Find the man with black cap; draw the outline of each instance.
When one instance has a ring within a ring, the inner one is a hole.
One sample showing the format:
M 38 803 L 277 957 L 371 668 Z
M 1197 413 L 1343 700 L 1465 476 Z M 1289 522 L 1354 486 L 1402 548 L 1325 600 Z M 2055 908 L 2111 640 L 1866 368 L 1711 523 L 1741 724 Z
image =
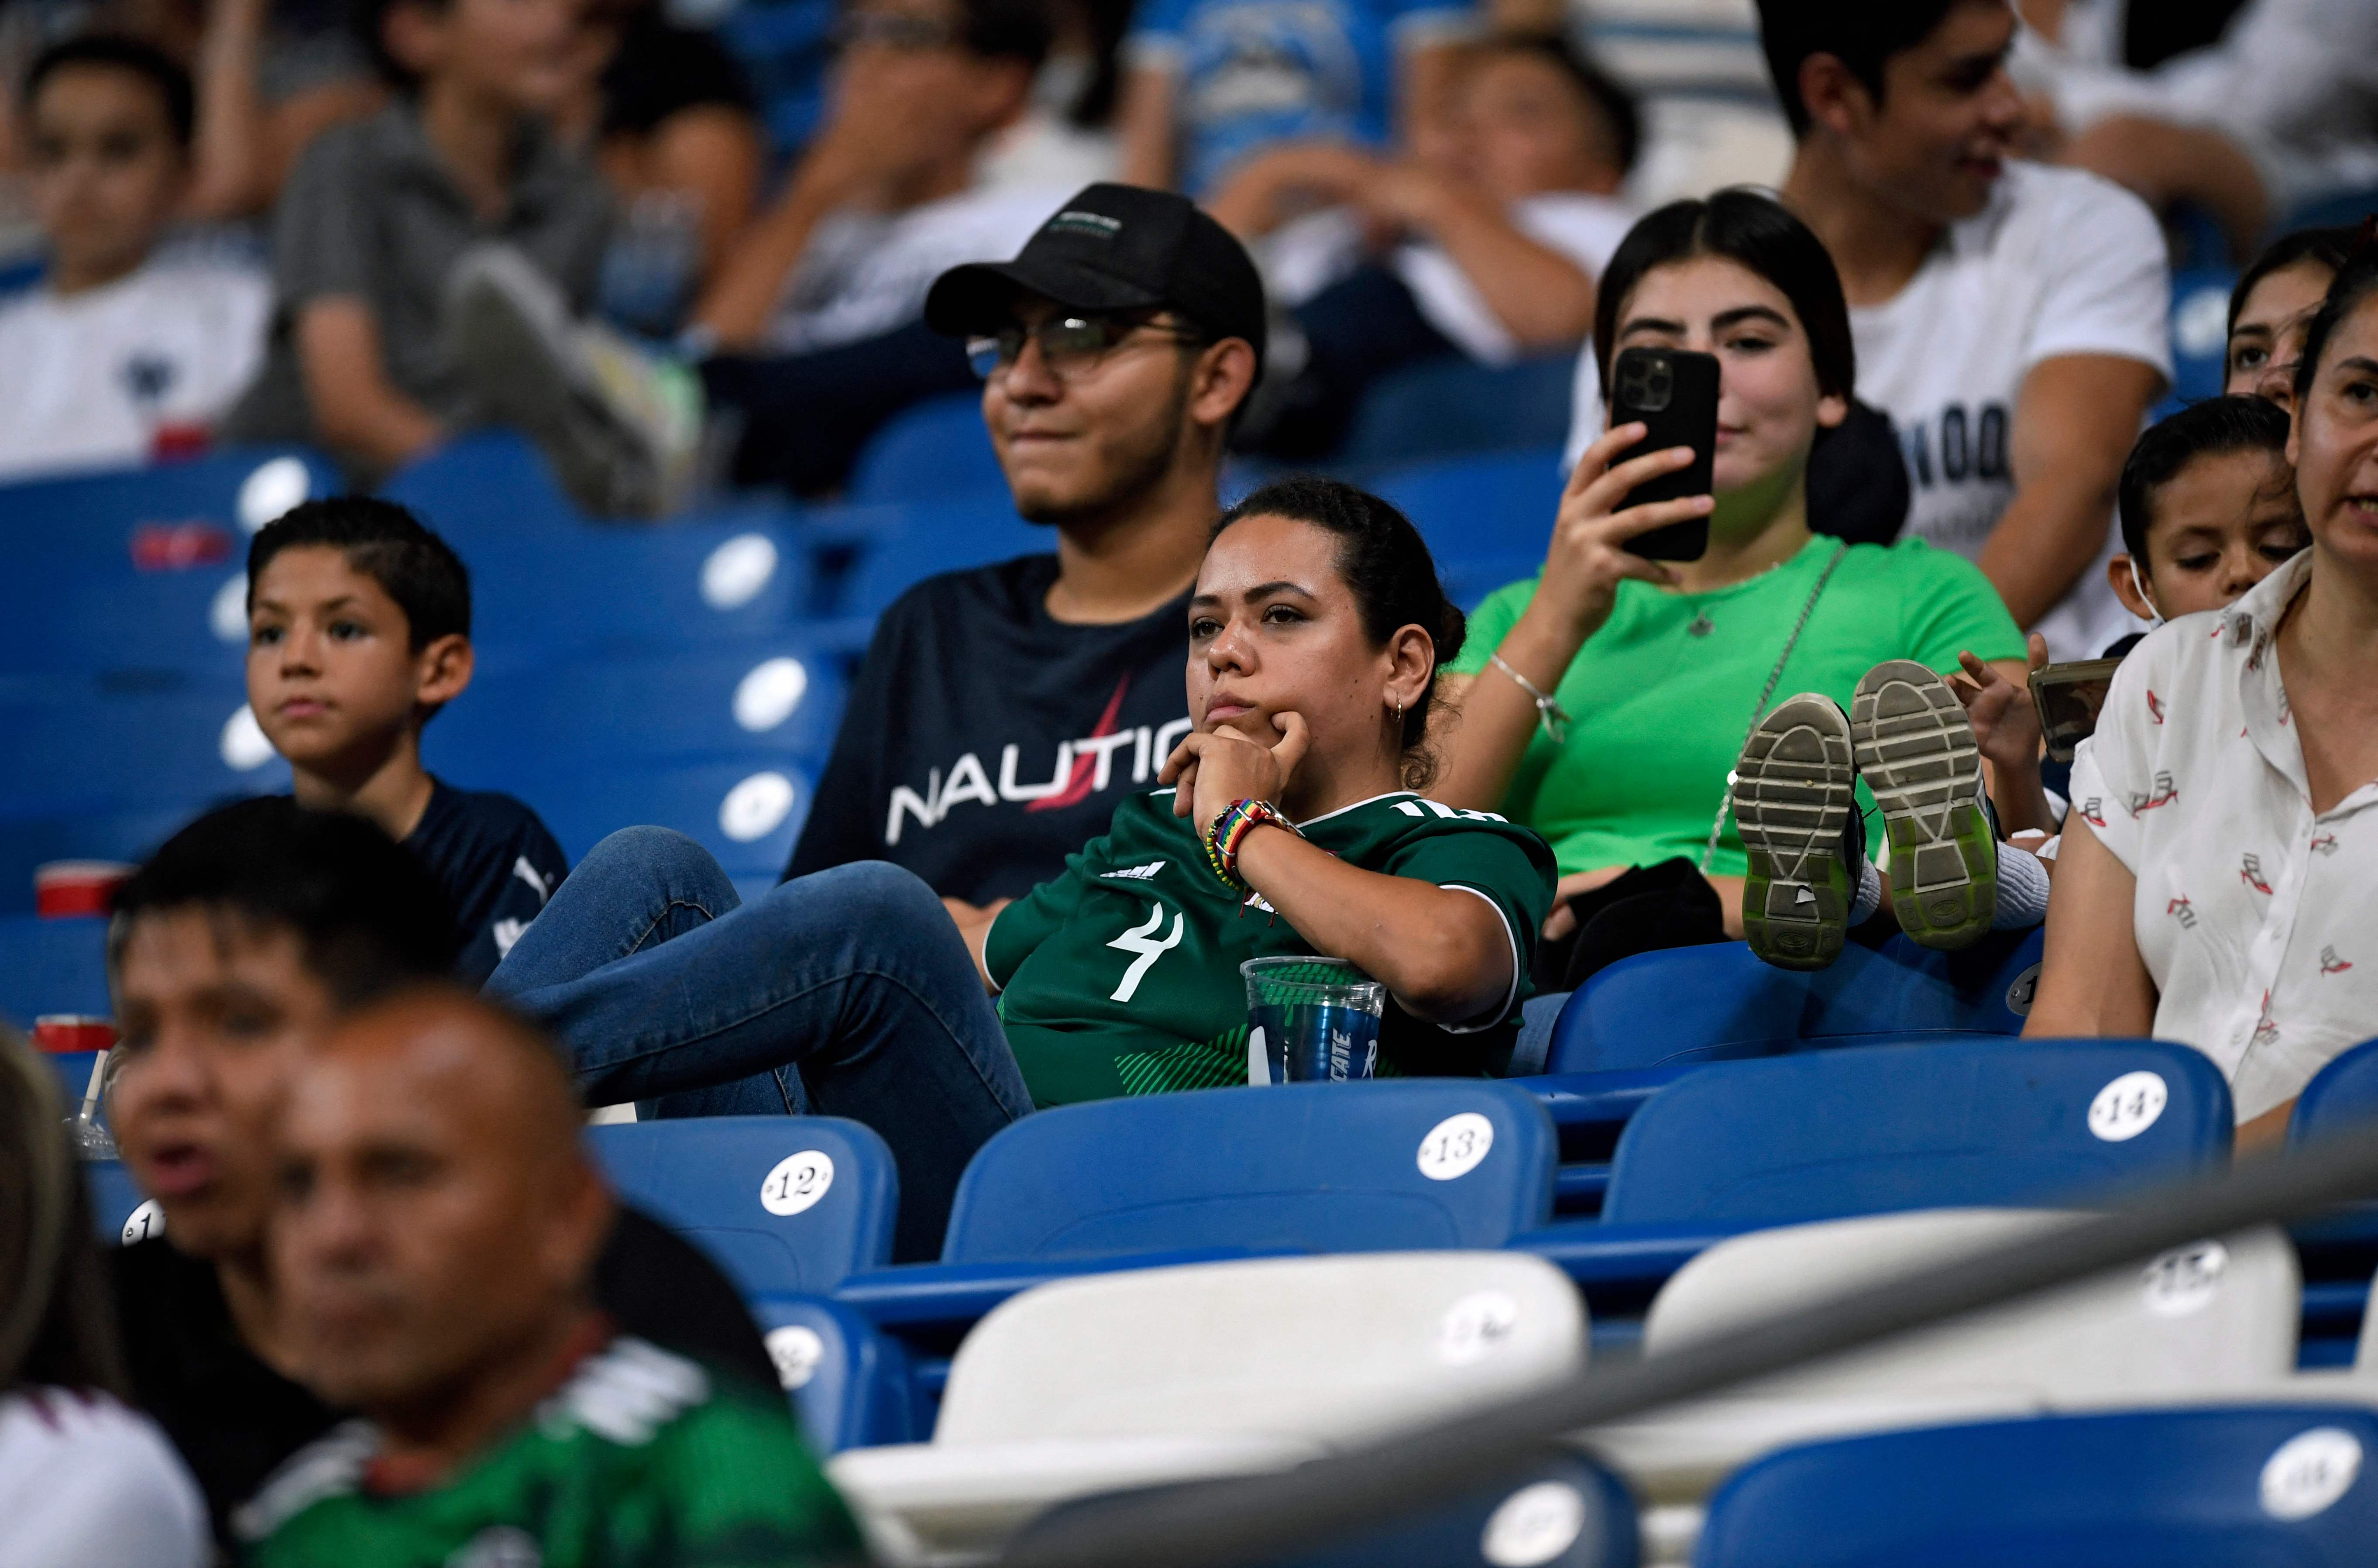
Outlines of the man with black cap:
M 1040 228 L 1013 262 L 964 265 L 941 276 L 926 302 L 931 328 L 965 339 L 983 382 L 983 415 L 1020 515 L 1055 527 L 1057 550 L 926 580 L 882 616 L 787 877 L 859 860 L 890 861 L 921 876 L 968 926 L 1061 871 L 1065 856 L 1103 831 L 1122 794 L 1151 786 L 1168 751 L 1190 727 L 1183 691 L 1187 598 L 1215 517 L 1225 435 L 1260 371 L 1266 325 L 1261 281 L 1242 246 L 1213 219 L 1179 195 L 1103 183 L 1083 189 Z

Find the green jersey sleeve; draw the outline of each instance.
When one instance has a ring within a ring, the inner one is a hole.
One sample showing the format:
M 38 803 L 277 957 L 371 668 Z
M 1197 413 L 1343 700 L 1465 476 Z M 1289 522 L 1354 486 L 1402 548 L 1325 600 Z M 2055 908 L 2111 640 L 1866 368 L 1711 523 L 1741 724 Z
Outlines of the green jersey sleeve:
M 856 1568 L 865 1557 L 853 1519 L 792 1426 L 740 1390 L 723 1387 L 707 1405 L 679 1420 L 662 1447 L 663 1492 L 677 1500 L 667 1562 L 677 1568 Z
M 1533 598 L 1537 580 L 1532 579 L 1502 586 L 1487 597 L 1471 615 L 1461 651 L 1446 668 L 1448 673 L 1470 675 L 1486 669 L 1491 657 L 1515 626 Z
M 1456 1027 L 1458 1031 L 1475 1031 L 1502 1021 L 1531 991 L 1529 976 L 1533 964 L 1538 935 L 1550 912 L 1557 873 L 1550 848 L 1534 832 L 1511 826 L 1490 831 L 1482 826 L 1469 831 L 1438 833 L 1407 839 L 1379 870 L 1446 887 L 1467 889 L 1485 899 L 1501 917 L 1511 945 L 1515 967 L 1514 984 L 1501 1008 Z
M 2025 658 L 2025 640 L 1992 584 L 1975 564 L 1962 557 L 1911 537 L 1892 548 L 1904 563 L 1904 585 L 1900 597 L 1904 620 L 1904 645 L 1912 651 L 1906 656 L 1941 673 L 1957 669 L 1959 653 L 1969 651 L 1986 662 Z

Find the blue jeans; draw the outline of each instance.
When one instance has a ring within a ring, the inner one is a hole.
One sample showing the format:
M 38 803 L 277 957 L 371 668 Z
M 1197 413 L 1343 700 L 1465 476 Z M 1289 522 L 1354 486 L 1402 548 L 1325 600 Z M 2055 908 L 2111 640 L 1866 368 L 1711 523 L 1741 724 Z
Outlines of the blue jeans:
M 972 1153 L 996 1131 L 1031 1111 L 1030 1098 L 968 952 L 937 898 L 912 874 L 881 862 L 852 863 L 784 884 L 746 907 L 715 861 L 693 840 L 666 828 L 627 828 L 606 838 L 571 873 L 487 982 L 486 991 L 550 1030 L 570 1051 L 588 1104 L 639 1100 L 643 1115 L 787 1114 L 810 1109 L 866 1123 L 892 1146 L 902 1183 L 895 1256 L 903 1260 L 937 1257 L 957 1181 Z

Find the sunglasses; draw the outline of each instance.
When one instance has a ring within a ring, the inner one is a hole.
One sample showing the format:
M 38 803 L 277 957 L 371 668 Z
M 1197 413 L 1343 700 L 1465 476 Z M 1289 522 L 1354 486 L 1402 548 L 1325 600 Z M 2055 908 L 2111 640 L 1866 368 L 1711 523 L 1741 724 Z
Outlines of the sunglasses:
M 1133 335 L 1143 331 L 1159 333 L 1177 343 L 1193 344 L 1202 341 L 1198 333 L 1130 316 L 1092 315 L 1051 318 L 1034 329 L 1014 323 L 991 335 L 969 337 L 966 352 L 976 373 L 985 380 L 1015 365 L 1027 340 L 1037 344 L 1043 364 L 1061 380 L 1085 372 Z

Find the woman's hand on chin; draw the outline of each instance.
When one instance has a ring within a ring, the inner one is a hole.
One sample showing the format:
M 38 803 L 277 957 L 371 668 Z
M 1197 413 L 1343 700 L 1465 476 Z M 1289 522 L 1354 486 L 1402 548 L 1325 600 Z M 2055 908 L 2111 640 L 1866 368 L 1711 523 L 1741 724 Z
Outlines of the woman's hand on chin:
M 1286 793 L 1296 768 L 1309 747 L 1309 731 L 1300 714 L 1283 711 L 1271 719 L 1282 739 L 1268 747 L 1229 728 L 1187 736 L 1166 760 L 1158 781 L 1176 787 L 1174 815 L 1191 819 L 1201 832 L 1227 807 L 1241 799 L 1264 800 L 1277 804 Z

